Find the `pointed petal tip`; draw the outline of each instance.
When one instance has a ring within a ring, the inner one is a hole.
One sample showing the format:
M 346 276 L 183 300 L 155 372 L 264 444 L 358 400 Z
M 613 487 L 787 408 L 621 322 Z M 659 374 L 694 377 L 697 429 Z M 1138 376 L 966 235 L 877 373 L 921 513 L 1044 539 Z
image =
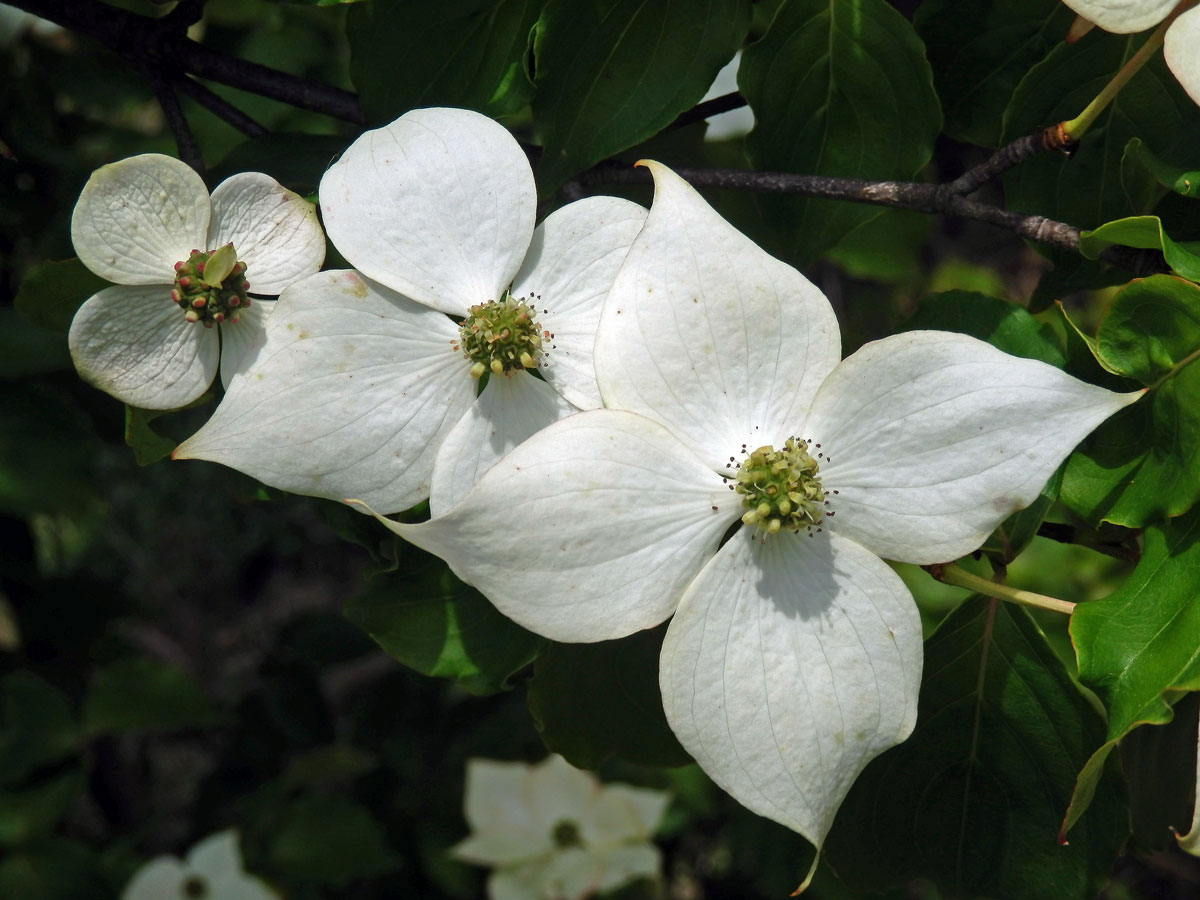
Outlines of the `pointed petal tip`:
M 788 895 L 794 897 L 801 895 L 809 887 L 817 869 L 820 859 L 820 848 L 818 847 L 816 855 L 806 875 L 798 887 Z

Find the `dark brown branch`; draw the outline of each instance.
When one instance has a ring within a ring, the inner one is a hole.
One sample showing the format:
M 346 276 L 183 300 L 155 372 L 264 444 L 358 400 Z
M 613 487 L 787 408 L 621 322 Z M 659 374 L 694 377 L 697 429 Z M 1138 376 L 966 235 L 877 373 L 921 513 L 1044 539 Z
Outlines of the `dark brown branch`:
M 1075 144 L 1060 124 L 1020 138 L 999 149 L 982 163 L 968 170 L 945 186 L 950 192 L 964 196 L 977 190 L 989 181 L 1033 156 L 1055 150 L 1068 152 Z
M 694 107 L 682 113 L 663 130 L 668 131 L 678 129 L 713 116 L 748 105 L 745 99 L 739 92 L 733 92 L 699 103 Z
M 250 137 L 261 137 L 269 132 L 265 127 L 201 83 L 183 75 L 175 84 L 177 90 L 204 107 L 235 128 Z
M 147 67 L 144 72 L 161 107 L 176 143 L 179 158 L 203 177 L 205 169 L 199 145 L 188 123 L 174 88 L 162 75 L 158 69 Z

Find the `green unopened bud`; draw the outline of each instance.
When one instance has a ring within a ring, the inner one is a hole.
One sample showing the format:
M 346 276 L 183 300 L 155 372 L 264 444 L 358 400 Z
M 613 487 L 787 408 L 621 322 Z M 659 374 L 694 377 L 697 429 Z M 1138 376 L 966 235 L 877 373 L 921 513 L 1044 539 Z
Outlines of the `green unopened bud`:
M 237 261 L 233 244 L 227 244 L 213 251 L 193 250 L 188 259 L 175 264 L 176 279 L 170 294 L 171 299 L 184 310 L 187 321 L 194 323 L 199 322 L 210 328 L 215 323 L 238 321 L 239 316 L 233 314 L 234 310 L 250 307 L 250 299 L 247 294 L 250 284 L 244 279 L 245 263 Z

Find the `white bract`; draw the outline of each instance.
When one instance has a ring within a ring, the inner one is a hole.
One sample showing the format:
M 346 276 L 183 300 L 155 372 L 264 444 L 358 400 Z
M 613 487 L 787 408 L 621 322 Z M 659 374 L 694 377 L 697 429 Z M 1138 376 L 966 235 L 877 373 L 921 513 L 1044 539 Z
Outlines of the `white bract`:
M 283 292 L 254 371 L 231 388 L 210 422 L 176 451 L 177 458 L 203 458 L 229 465 L 283 490 L 338 499 L 358 497 L 381 511 L 400 511 L 428 497 L 435 513 L 451 507 L 492 463 L 534 432 L 568 413 L 602 405 L 592 365 L 592 348 L 603 299 L 647 213 L 641 206 L 614 197 L 593 197 L 567 205 L 534 229 L 536 194 L 532 173 L 521 147 L 503 127 L 474 111 L 419 109 L 357 139 L 322 180 L 320 192 L 325 224 L 333 244 L 359 271 L 326 271 Z M 478 377 L 486 371 L 490 379 L 477 399 Z M 465 317 L 461 327 L 446 314 Z
M 487 883 L 490 900 L 574 900 L 618 887 L 638 878 L 658 876 L 662 864 L 659 850 L 650 842 L 670 799 L 663 792 L 617 784 L 602 785 L 591 775 L 576 769 L 554 754 L 536 766 L 477 759 L 468 761 L 464 809 L 472 834 L 450 851 L 462 860 L 496 868 Z
M 598 332 L 595 365 L 606 409 L 580 413 L 547 427 L 500 461 L 453 510 L 420 526 L 383 521 L 404 538 L 443 557 L 454 571 L 520 624 L 557 641 L 582 642 L 616 639 L 673 617 L 661 652 L 660 685 L 669 724 L 702 768 L 741 803 L 821 844 L 845 793 L 868 760 L 908 736 L 914 724 L 923 653 L 918 612 L 902 581 L 880 557 L 922 565 L 951 560 L 975 550 L 1005 517 L 1030 503 L 1068 452 L 1104 418 L 1136 399 L 1083 383 L 1044 363 L 1012 357 L 970 336 L 916 331 L 869 343 L 840 363 L 840 333 L 828 300 L 797 271 L 767 254 L 718 216 L 693 189 L 663 166 L 649 162 L 656 184 L 655 203 L 614 284 Z
M 1107 31 L 1122 34 L 1140 32 L 1159 24 L 1180 5 L 1179 0 L 1064 0 L 1065 4 L 1080 16 Z M 1165 35 L 1163 48 L 1166 61 L 1174 75 L 1193 100 L 1200 105 L 1200 6 L 1184 11 L 1170 24 Z
M 279 896 L 262 881 L 244 871 L 236 831 L 229 830 L 207 837 L 190 850 L 185 861 L 172 856 L 162 856 L 148 862 L 137 871 L 121 895 L 122 900 L 279 900 Z
M 1198 732 L 1196 760 L 1196 790 L 1191 824 L 1187 834 L 1177 835 L 1177 839 L 1181 849 L 1194 856 L 1200 856 L 1200 734 Z
M 80 259 L 92 272 L 116 284 L 95 294 L 78 309 L 69 331 L 69 349 L 81 377 L 130 405 L 152 409 L 182 407 L 204 394 L 219 369 L 225 385 L 248 364 L 260 339 L 270 305 L 248 295 L 277 295 L 284 287 L 320 269 L 326 245 L 314 206 L 262 173 L 242 173 L 225 180 L 210 195 L 201 177 L 182 161 L 160 154 L 144 154 L 107 165 L 93 173 L 82 192 L 72 215 L 72 241 Z

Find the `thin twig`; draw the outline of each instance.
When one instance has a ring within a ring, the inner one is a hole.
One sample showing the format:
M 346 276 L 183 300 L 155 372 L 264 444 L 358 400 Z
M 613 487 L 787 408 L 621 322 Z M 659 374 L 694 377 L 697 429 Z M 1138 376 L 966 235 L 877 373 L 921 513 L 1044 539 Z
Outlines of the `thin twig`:
M 1033 156 L 1053 150 L 1068 151 L 1074 143 L 1068 134 L 1058 125 L 1017 139 L 1000 148 L 982 163 L 969 169 L 957 178 L 944 186 L 949 192 L 965 196 L 977 190 L 989 181 Z
M 745 98 L 738 92 L 733 92 L 699 103 L 694 107 L 682 113 L 666 127 L 664 131 L 674 130 L 747 105 Z
M 183 76 L 175 82 L 176 89 L 204 107 L 235 128 L 250 137 L 260 137 L 268 133 L 269 130 L 203 84 L 187 76 Z
M 143 71 L 163 111 L 177 146 L 179 158 L 203 177 L 205 169 L 199 145 L 189 125 L 173 86 L 165 79 L 157 68 L 147 65 Z

